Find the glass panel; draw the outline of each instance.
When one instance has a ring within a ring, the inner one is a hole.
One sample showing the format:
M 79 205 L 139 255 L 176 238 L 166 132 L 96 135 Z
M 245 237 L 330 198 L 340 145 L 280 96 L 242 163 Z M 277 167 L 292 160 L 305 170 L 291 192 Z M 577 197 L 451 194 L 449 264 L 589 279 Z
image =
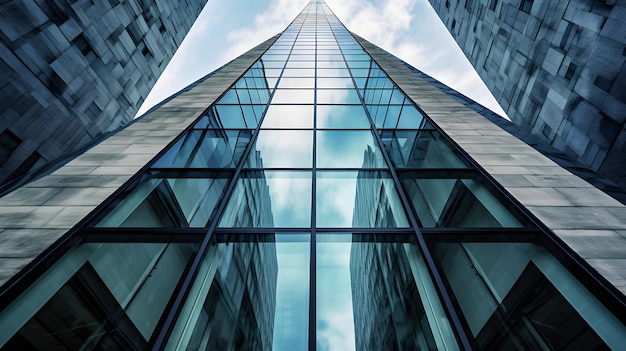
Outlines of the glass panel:
M 400 115 L 402 107 L 403 106 L 395 105 L 389 105 L 387 109 L 387 111 L 384 122 L 383 123 L 383 128 L 396 128 Z
M 394 165 L 399 168 L 466 168 L 468 167 L 462 159 L 452 147 L 442 136 L 438 131 L 408 131 L 394 131 L 390 130 L 381 132 L 381 140 Z
M 319 68 L 318 68 L 317 71 L 317 76 L 320 77 L 350 77 L 350 73 L 348 69 L 342 68 L 344 69 Z
M 480 349 L 499 350 L 525 349 L 530 350 L 562 350 L 583 348 L 587 350 L 622 349 L 626 338 L 626 328 L 571 274 L 546 250 L 532 243 L 437 243 L 435 247 L 435 254 L 454 294 L 463 316 Z
M 311 203 L 312 183 L 310 171 L 300 172 L 276 171 L 256 171 L 252 172 L 243 172 L 235 188 L 220 222 L 220 227 L 310 227 L 311 217 Z
M 157 178 L 147 177 L 143 180 L 128 194 L 124 197 L 115 201 L 109 206 L 110 210 L 95 226 L 100 227 L 203 227 L 207 225 L 208 221 L 220 198 L 227 182 L 227 174 L 212 173 L 215 178 Z
M 317 132 L 317 168 L 360 168 L 365 167 L 369 168 L 386 167 L 380 150 L 377 146 L 371 131 L 334 131 L 326 130 Z
M 444 174 L 400 174 L 403 188 L 413 205 L 423 227 L 523 227 L 520 222 L 483 184 L 473 179 L 441 179 L 446 176 Z
M 313 61 L 288 61 L 286 67 L 289 68 L 309 68 L 313 69 L 315 66 L 315 62 Z
M 309 129 L 313 128 L 313 105 L 270 105 L 263 122 L 260 128 L 278 128 L 282 129 L 291 128 L 307 128 Z
M 314 77 L 315 70 L 313 69 L 285 69 L 283 73 L 283 78 L 286 77 Z
M 425 123 L 427 123 L 423 116 L 414 106 L 405 104 L 403 107 L 397 127 L 399 129 L 408 129 L 423 128 Z
M 317 103 L 322 104 L 360 104 L 361 102 L 356 90 L 352 89 L 335 89 L 331 90 L 317 90 Z
M 167 345 L 167 349 L 192 350 L 306 350 L 308 341 L 309 267 L 310 246 L 308 234 L 277 234 L 252 237 L 236 236 L 243 239 L 233 242 L 228 242 L 219 238 L 213 242 L 202 264 L 200 271 Z
M 370 71 L 369 69 L 351 69 L 352 75 L 355 77 L 369 77 Z
M 420 254 L 415 245 L 395 242 L 368 242 L 362 235 L 339 234 L 321 234 L 317 236 L 316 255 L 316 343 L 319 350 L 458 350 L 446 318 Z
M 387 172 L 379 171 L 318 171 L 317 175 L 316 188 L 316 227 L 325 227 L 386 228 L 401 227 L 408 227 L 408 222 L 392 180 Z
M 288 104 L 312 104 L 314 97 L 314 90 L 284 89 L 277 89 L 272 100 L 272 104 L 277 104 L 281 103 Z
M 270 168 L 312 168 L 312 160 L 313 136 L 312 131 L 294 130 L 260 130 L 258 138 L 246 164 L 246 167 L 259 168 L 267 167 Z
M 305 78 L 299 77 L 301 78 L 282 78 L 279 83 L 277 87 L 280 88 L 306 88 L 313 89 L 314 87 L 314 78 Z
M 319 61 L 316 63 L 318 69 L 323 68 L 337 68 L 339 69 L 344 68 L 345 70 L 346 66 L 345 63 L 342 61 Z
M 352 81 L 351 78 L 317 78 L 317 88 L 353 88 L 354 86 Z
M 0 343 L 4 350 L 142 350 L 148 348 L 148 343 L 186 267 L 195 254 L 197 244 L 131 243 L 89 243 L 78 246 L 67 253 L 0 314 Z
M 214 168 L 235 167 L 239 161 L 245 149 L 251 138 L 252 131 L 248 130 L 208 130 L 204 131 L 194 130 L 188 133 L 182 138 L 155 163 L 152 167 L 181 168 Z
M 284 67 L 285 63 L 281 61 L 262 61 L 264 73 L 263 76 L 268 76 L 266 69 L 281 69 Z M 268 75 L 271 76 L 271 74 Z
M 265 105 L 216 105 L 209 110 L 204 117 L 199 120 L 195 127 L 196 128 L 239 129 L 255 129 L 262 116 L 262 114 L 265 109 Z
M 362 105 L 317 105 L 317 111 L 316 116 L 317 124 L 317 128 L 337 128 L 368 129 L 370 128 L 370 124 L 364 109 Z

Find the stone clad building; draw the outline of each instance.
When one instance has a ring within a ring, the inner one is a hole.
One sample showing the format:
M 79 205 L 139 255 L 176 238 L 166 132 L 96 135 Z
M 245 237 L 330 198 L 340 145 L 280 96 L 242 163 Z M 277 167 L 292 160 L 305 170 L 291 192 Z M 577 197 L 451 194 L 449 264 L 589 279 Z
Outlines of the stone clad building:
M 56 159 L 78 150 L 95 138 L 128 123 L 132 119 L 199 14 L 207 0 L 161 1 L 133 0 L 129 1 L 13 0 L 0 4 L 0 186 Z
M 431 4 L 489 89 L 514 123 L 531 132 L 589 168 L 625 187 L 626 183 L 626 39 L 626 5 L 623 1 L 569 0 L 430 0 Z

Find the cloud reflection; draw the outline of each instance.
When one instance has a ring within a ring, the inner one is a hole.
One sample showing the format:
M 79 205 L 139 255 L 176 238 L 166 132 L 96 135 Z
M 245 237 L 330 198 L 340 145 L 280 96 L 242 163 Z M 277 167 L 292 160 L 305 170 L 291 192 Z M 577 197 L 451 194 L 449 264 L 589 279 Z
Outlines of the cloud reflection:
M 355 336 L 352 303 L 352 298 L 350 268 L 350 252 L 351 248 L 350 235 L 344 235 L 349 242 L 317 242 L 317 265 L 316 269 L 317 289 L 316 309 L 317 317 L 317 350 L 342 351 L 355 349 Z

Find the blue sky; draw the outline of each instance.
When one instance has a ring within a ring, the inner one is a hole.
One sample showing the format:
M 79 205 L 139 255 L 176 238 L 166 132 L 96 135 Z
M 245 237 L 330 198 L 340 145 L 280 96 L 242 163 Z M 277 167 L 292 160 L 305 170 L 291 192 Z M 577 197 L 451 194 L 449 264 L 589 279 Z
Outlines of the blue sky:
M 326 0 L 326 2 L 348 29 L 388 51 L 426 73 L 488 107 L 501 115 L 505 114 L 480 79 L 441 22 L 427 0 Z M 209 0 L 198 19 L 139 111 L 138 115 L 199 78 L 209 73 L 270 37 L 282 31 L 307 4 L 309 0 Z

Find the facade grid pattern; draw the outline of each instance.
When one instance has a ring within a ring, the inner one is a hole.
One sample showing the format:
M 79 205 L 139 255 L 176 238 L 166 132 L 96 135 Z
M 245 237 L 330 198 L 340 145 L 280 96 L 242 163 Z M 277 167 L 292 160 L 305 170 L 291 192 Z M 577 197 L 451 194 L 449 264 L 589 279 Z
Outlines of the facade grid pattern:
M 576 343 L 591 348 L 619 346 L 626 334 L 622 319 L 608 309 L 612 302 L 599 298 L 567 268 L 572 265 L 544 239 L 544 228 L 461 150 L 394 83 L 322 1 L 312 1 L 261 57 L 226 92 L 158 156 L 99 208 L 76 230 L 74 246 L 64 248 L 64 255 L 0 313 L 0 346 L 8 349 L 29 344 L 35 349 L 54 343 L 92 348 L 116 347 L 126 349 L 425 349 L 436 350 L 562 347 Z M 73 316 L 73 325 L 64 324 L 59 311 Z

